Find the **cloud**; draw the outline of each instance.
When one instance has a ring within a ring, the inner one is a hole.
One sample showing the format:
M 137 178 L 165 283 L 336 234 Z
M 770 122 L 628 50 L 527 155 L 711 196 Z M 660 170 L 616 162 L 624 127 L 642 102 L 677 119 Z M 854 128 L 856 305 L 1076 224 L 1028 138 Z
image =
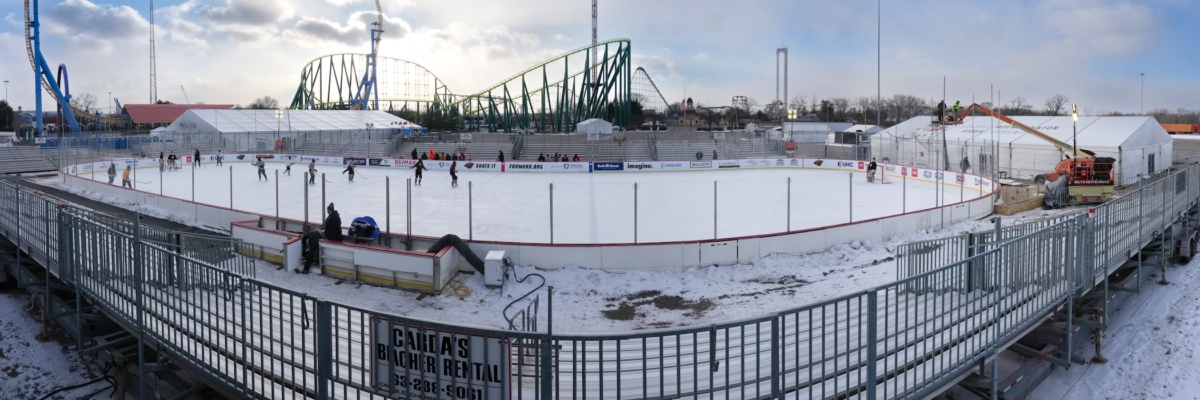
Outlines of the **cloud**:
M 216 25 L 223 25 L 228 26 L 233 25 L 256 26 L 268 25 L 292 18 L 293 14 L 292 6 L 284 0 L 226 0 L 226 7 L 206 7 L 200 12 L 208 21 Z
M 642 67 L 652 79 L 658 79 L 674 81 L 681 81 L 684 79 L 679 73 L 675 63 L 666 59 L 656 56 L 643 56 L 635 53 L 632 57 L 634 70 L 638 67 Z
M 342 25 L 323 18 L 302 17 L 289 29 L 284 34 L 302 43 L 314 41 L 319 42 L 327 42 L 350 46 L 365 45 L 369 40 L 369 28 L 379 21 L 376 12 L 362 11 L 352 14 L 346 24 Z M 388 40 L 395 40 L 402 39 L 411 33 L 411 28 L 406 21 L 384 15 L 383 21 L 384 38 Z
M 1092 55 L 1115 57 L 1126 56 L 1140 53 L 1160 40 L 1160 31 L 1163 24 L 1160 17 L 1145 5 L 1126 2 L 1107 4 L 1095 2 L 1057 1 L 1062 6 L 1054 7 L 1047 18 L 1062 36 L 1063 44 Z
M 94 45 L 111 40 L 120 40 L 147 37 L 149 24 L 137 11 L 127 6 L 97 5 L 87 0 L 67 0 L 44 11 L 48 27 L 57 33 L 70 35 L 77 43 Z
M 708 54 L 704 53 L 698 53 L 693 56 L 693 58 L 700 60 L 707 60 L 710 58 Z

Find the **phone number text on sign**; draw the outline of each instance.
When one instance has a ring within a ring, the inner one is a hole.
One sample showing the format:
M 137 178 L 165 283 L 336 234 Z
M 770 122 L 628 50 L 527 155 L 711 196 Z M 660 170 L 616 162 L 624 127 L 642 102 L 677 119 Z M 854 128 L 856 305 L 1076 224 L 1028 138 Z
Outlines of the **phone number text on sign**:
M 468 399 L 509 399 L 510 343 L 508 339 L 426 329 L 395 323 L 389 324 L 386 319 L 372 318 L 373 374 L 376 388 L 390 392 L 397 398 L 407 398 L 433 400 Z

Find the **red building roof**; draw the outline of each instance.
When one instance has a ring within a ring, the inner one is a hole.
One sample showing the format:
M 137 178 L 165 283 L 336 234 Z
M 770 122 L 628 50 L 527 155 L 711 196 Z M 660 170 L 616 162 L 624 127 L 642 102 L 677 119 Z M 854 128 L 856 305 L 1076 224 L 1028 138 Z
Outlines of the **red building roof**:
M 232 109 L 234 105 L 198 104 L 125 104 L 124 109 L 134 124 L 170 124 L 186 111 L 193 109 Z

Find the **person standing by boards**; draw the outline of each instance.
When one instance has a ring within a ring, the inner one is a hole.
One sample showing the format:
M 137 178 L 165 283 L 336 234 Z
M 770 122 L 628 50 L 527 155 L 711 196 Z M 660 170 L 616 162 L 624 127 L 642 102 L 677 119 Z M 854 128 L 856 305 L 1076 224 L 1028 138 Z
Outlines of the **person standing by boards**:
M 450 168 L 449 172 L 452 179 L 452 187 L 457 187 L 457 173 L 456 175 L 457 170 L 456 168 L 457 162 L 453 161 L 450 167 Z

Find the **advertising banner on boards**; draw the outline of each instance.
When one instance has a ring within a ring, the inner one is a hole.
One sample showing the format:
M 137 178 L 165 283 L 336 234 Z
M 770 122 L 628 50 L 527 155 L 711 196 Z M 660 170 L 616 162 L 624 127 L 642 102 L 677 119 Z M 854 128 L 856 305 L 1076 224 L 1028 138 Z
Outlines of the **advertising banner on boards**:
M 686 170 L 690 168 L 689 162 L 683 161 L 666 161 L 660 163 L 661 169 L 666 171 L 677 170 Z
M 592 169 L 595 171 L 623 171 L 625 164 L 622 162 L 592 162 Z
M 627 171 L 658 171 L 662 169 L 661 162 L 626 162 L 623 168 Z

